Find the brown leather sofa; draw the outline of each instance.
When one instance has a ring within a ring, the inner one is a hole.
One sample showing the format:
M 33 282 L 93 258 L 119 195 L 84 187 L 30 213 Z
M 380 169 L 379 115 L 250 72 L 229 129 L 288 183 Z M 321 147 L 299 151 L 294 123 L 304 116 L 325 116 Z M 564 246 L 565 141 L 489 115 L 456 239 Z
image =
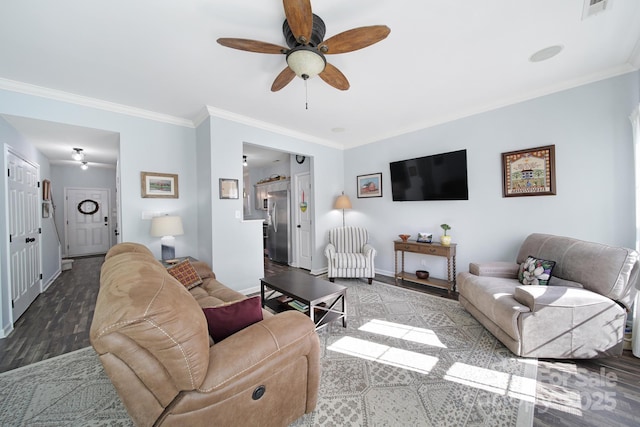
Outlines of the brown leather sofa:
M 241 294 L 222 285 L 204 262 L 192 262 L 204 283 L 189 291 L 168 273 L 145 246 L 134 243 L 123 243 L 113 247 L 107 254 L 101 270 L 100 287 L 90 333 L 91 343 L 134 422 L 141 426 L 163 425 L 196 426 L 283 426 L 314 410 L 317 400 L 319 381 L 319 340 L 312 321 L 300 312 L 290 311 L 275 315 L 264 312 L 264 319 L 216 343 L 210 339 L 206 319 L 202 309 L 246 298 Z

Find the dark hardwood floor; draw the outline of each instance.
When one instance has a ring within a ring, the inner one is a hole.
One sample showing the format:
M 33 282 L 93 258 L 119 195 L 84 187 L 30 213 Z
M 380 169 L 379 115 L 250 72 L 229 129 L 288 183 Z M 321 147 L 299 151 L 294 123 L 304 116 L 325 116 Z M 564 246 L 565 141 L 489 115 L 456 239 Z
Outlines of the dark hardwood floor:
M 560 426 L 640 426 L 640 359 L 633 356 L 630 351 L 625 351 L 621 357 L 586 360 L 539 360 L 536 389 L 536 403 L 533 425 L 537 427 Z M 0 340 L 0 373 L 12 369 L 89 346 L 89 330 L 99 286 L 99 271 L 104 257 L 76 258 L 72 270 L 64 271 L 45 293 L 40 295 L 16 323 L 14 331 L 6 338 Z M 447 298 L 458 299 L 456 294 L 449 295 L 444 290 L 405 283 L 400 286 Z M 265 257 L 265 276 L 289 270 L 291 267 L 271 262 Z M 393 278 L 377 275 L 375 280 L 394 285 Z
M 99 287 L 100 268 L 104 260 L 104 256 L 74 258 L 72 270 L 63 271 L 44 293 L 40 294 L 14 325 L 14 330 L 5 338 L 0 340 L 0 372 L 13 369 L 89 346 L 89 332 Z

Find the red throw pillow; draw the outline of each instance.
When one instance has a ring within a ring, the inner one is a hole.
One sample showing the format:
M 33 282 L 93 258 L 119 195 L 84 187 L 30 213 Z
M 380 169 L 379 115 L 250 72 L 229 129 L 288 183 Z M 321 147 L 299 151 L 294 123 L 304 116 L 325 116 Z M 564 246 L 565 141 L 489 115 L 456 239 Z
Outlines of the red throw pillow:
M 190 289 L 203 283 L 202 279 L 198 274 L 193 266 L 188 259 L 183 261 L 178 264 L 167 269 L 167 271 L 188 289 Z
M 210 336 L 216 343 L 256 322 L 263 320 L 260 295 L 249 298 L 226 305 L 216 307 L 202 308 L 206 317 Z

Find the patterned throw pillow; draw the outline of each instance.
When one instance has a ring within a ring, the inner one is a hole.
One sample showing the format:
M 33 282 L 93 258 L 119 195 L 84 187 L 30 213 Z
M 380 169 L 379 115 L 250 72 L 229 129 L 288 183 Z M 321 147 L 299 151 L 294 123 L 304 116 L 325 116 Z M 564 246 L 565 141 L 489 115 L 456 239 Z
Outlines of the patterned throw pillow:
M 186 259 L 178 264 L 167 269 L 169 273 L 188 289 L 190 289 L 203 283 L 201 278 L 198 274 L 193 266 L 188 259 Z
M 263 319 L 260 296 L 256 296 L 220 306 L 214 307 L 202 308 L 207 321 L 209 333 L 214 342 L 219 342 L 229 336 Z
M 543 260 L 530 256 L 520 265 L 518 277 L 519 281 L 524 285 L 540 285 L 547 286 L 550 279 L 552 271 L 555 265 L 555 261 Z

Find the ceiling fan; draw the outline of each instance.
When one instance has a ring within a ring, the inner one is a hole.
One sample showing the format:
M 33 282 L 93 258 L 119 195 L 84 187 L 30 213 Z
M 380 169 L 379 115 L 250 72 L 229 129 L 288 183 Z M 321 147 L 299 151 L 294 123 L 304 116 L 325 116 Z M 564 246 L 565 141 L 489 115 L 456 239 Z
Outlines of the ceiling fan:
M 324 40 L 326 27 L 323 20 L 312 12 L 310 0 L 283 0 L 284 9 L 286 18 L 283 24 L 283 32 L 288 48 L 273 44 L 254 40 L 237 38 L 220 38 L 216 41 L 223 46 L 251 52 L 271 54 L 286 54 L 287 67 L 276 77 L 271 87 L 271 91 L 275 92 L 286 86 L 296 75 L 305 80 L 317 75 L 328 84 L 340 90 L 348 90 L 350 85 L 347 79 L 340 70 L 326 61 L 325 55 L 346 53 L 361 49 L 376 43 L 386 38 L 391 31 L 386 25 L 380 25 L 361 27 L 346 31 Z

